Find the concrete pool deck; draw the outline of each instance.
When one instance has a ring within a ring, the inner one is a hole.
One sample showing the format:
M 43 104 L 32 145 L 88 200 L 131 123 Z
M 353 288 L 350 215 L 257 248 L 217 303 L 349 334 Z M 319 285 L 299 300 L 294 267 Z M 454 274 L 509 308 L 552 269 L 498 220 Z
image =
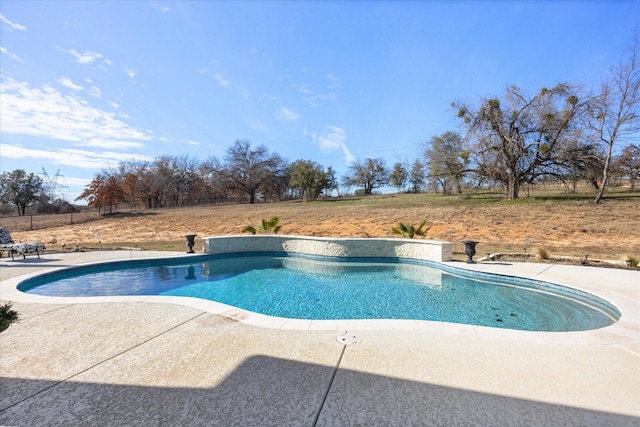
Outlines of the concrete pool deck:
M 0 300 L 11 301 L 22 319 L 0 334 L 0 425 L 23 426 L 52 425 L 298 425 L 303 426 L 390 425 L 595 425 L 637 426 L 640 422 L 640 272 L 564 265 L 503 263 L 454 264 L 458 267 L 534 278 L 568 285 L 602 296 L 620 309 L 623 318 L 612 326 L 593 331 L 562 333 L 525 332 L 436 322 L 396 321 L 336 321 L 331 324 L 267 318 L 206 301 L 147 297 L 125 297 L 102 299 L 38 297 L 17 292 L 14 285 L 28 276 L 54 268 L 115 259 L 178 256 L 186 254 L 135 251 L 44 254 L 41 259 L 0 259 Z M 358 343 L 346 344 L 337 338 L 344 334 Z

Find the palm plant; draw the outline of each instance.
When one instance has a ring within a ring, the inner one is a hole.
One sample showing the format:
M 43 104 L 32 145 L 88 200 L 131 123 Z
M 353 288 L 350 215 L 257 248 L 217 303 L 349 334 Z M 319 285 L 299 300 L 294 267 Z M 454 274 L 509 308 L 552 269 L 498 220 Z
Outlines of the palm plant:
M 263 219 L 257 228 L 250 225 L 245 227 L 241 232 L 248 233 L 254 235 L 259 232 L 262 234 L 270 234 L 272 231 L 275 235 L 279 232 L 282 226 L 279 223 L 279 217 L 275 216 L 268 220 Z
M 1 331 L 9 327 L 13 323 L 19 320 L 19 317 L 16 311 L 11 309 L 12 306 L 10 302 L 0 306 L 0 331 Z
M 427 220 L 425 220 L 416 227 L 416 226 L 409 224 L 399 223 L 398 226 L 392 228 L 393 234 L 397 235 L 401 235 L 408 238 L 413 238 L 416 236 L 425 236 L 427 232 L 431 227 L 424 228 L 426 224 Z

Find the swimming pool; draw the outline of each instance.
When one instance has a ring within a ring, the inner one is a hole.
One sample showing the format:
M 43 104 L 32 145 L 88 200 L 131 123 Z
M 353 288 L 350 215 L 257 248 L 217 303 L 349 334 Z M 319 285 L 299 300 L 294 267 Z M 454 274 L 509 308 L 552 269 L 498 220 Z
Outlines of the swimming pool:
M 590 294 L 562 286 L 531 280 L 465 271 L 442 264 L 388 257 L 378 258 L 345 258 L 304 255 L 279 252 L 268 253 L 260 252 L 192 256 L 186 259 L 139 260 L 77 267 L 32 278 L 20 284 L 19 290 L 33 294 L 52 296 L 90 296 L 145 295 L 186 296 L 215 301 L 270 316 L 300 319 L 406 319 L 437 321 L 532 331 L 576 331 L 600 328 L 613 324 L 621 315 L 611 304 Z

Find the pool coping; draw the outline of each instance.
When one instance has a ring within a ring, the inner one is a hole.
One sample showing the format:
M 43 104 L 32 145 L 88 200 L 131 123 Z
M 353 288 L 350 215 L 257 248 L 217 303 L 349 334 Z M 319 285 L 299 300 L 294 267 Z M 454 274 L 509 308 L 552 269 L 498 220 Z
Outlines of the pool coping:
M 279 318 L 252 312 L 217 302 L 188 297 L 154 296 L 80 297 L 50 297 L 28 294 L 18 290 L 17 286 L 26 279 L 65 268 L 70 265 L 38 268 L 34 271 L 3 279 L 0 285 L 1 300 L 42 304 L 69 304 L 137 302 L 181 305 L 221 316 L 231 320 L 258 327 L 284 330 L 337 331 L 414 330 L 479 337 L 504 339 L 522 342 L 535 342 L 562 345 L 605 345 L 628 344 L 635 346 L 640 342 L 640 272 L 636 271 L 555 264 L 487 262 L 472 264 L 454 261 L 443 263 L 449 266 L 466 270 L 517 277 L 547 282 L 587 292 L 608 301 L 620 311 L 621 317 L 615 324 L 599 329 L 574 332 L 534 332 L 432 321 L 383 319 L 361 320 L 314 320 Z M 87 254 L 85 262 L 74 263 L 72 267 L 77 267 L 131 259 L 190 258 L 185 253 L 165 252 L 123 252 L 107 260 L 99 258 L 99 253 Z

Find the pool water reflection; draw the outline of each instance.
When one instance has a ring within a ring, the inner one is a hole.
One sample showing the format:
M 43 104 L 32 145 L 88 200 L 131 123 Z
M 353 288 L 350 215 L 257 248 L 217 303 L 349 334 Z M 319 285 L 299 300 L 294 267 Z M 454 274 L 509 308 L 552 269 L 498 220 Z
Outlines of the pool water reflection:
M 619 317 L 614 307 L 594 296 L 567 288 L 524 279 L 510 278 L 486 274 L 475 277 L 453 268 L 438 268 L 432 263 L 411 262 L 394 259 L 355 260 L 276 254 L 239 254 L 201 258 L 202 262 L 181 264 L 187 260 L 128 264 L 123 263 L 77 268 L 32 279 L 20 285 L 19 289 L 29 293 L 51 296 L 90 296 L 147 295 L 187 296 L 215 301 L 270 316 L 301 319 L 408 319 L 437 321 L 533 331 L 576 331 L 600 328 L 613 324 Z

